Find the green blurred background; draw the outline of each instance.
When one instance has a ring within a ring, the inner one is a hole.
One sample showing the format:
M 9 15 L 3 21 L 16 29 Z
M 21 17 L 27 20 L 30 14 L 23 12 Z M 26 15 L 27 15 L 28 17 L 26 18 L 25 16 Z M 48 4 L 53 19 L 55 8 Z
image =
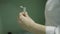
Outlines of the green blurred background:
M 0 34 L 8 34 L 8 32 L 12 32 L 12 34 L 32 34 L 29 32 L 25 31 L 18 25 L 17 20 L 17 18 L 18 14 L 23 10 L 18 6 L 22 6 L 20 5 L 27 7 L 27 11 L 30 17 L 36 22 L 40 24 L 44 24 L 42 25 L 46 24 L 43 22 L 45 22 L 44 17 L 44 12 L 46 0 L 0 0 Z

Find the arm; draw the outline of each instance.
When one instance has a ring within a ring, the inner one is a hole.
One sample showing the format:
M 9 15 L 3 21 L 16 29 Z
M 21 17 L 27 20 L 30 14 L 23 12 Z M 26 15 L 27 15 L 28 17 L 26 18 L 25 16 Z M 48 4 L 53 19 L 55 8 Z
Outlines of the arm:
M 30 32 L 33 32 L 35 34 L 45 34 L 45 26 L 40 24 L 35 23 L 28 15 L 27 12 L 23 13 L 25 12 L 21 12 L 19 15 L 19 23 L 22 28 Z

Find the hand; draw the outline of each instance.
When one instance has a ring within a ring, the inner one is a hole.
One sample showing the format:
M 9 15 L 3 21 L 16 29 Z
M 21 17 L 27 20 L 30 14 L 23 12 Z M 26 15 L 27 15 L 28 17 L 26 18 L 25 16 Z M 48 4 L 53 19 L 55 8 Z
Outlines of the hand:
M 23 12 L 19 13 L 19 19 L 18 17 L 19 21 L 18 19 L 20 26 L 21 24 L 22 28 L 25 28 L 23 29 L 27 30 L 31 27 L 29 26 L 34 26 L 32 25 L 36 23 L 29 17 L 29 16 L 27 12 Z

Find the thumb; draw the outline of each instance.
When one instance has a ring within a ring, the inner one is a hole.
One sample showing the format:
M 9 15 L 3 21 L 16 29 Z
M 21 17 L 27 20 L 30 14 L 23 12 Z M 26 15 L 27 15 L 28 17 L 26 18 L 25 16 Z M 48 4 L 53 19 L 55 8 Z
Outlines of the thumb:
M 26 16 L 28 16 L 27 10 L 25 13 Z

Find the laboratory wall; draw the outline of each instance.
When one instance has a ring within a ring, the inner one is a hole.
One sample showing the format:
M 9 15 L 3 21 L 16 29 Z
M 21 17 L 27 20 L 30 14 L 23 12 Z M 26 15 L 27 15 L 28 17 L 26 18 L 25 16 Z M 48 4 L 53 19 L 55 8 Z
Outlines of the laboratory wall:
M 0 34 L 2 34 L 2 27 L 1 16 L 0 17 Z
M 13 34 L 33 34 L 30 32 L 28 32 L 22 29 L 19 24 L 18 25 L 17 18 L 19 13 L 22 12 L 22 8 L 21 10 L 20 6 L 25 6 L 27 9 L 27 11 L 29 15 L 36 23 L 43 24 L 44 26 L 45 23 L 44 12 L 46 0 L 0 0 L 0 16 L 1 14 L 0 21 L 0 32 L 3 32 L 3 34 L 8 34 L 10 32 Z M 2 27 L 3 27 L 3 28 L 2 29 Z

